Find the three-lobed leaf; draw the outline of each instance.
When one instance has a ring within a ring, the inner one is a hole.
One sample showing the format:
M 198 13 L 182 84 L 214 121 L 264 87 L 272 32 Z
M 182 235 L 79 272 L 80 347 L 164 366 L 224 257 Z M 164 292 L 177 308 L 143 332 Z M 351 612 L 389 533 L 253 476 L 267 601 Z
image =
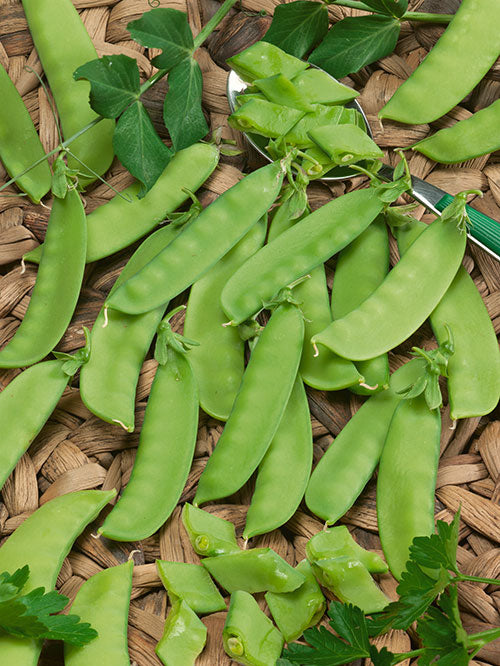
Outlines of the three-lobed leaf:
M 262 40 L 273 44 L 292 55 L 301 58 L 319 43 L 328 32 L 328 11 L 326 5 L 320 2 L 312 2 L 308 0 L 296 0 L 294 3 L 280 4 L 276 7 L 271 25 Z

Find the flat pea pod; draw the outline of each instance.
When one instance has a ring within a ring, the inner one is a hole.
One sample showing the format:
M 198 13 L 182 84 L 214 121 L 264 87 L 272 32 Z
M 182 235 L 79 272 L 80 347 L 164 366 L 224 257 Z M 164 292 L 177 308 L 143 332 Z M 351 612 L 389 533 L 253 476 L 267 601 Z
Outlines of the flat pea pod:
M 338 319 L 343 317 L 356 308 L 382 283 L 389 270 L 389 243 L 387 230 L 383 217 L 379 216 L 370 226 L 339 254 L 336 265 L 332 290 L 331 305 L 333 317 Z M 387 353 L 372 359 L 356 363 L 359 372 L 364 378 L 366 387 L 353 385 L 351 391 L 363 395 L 368 395 L 387 386 L 389 378 L 389 369 Z
M 30 365 L 42 359 L 54 349 L 69 325 L 78 300 L 85 266 L 86 227 L 84 210 L 80 196 L 75 189 L 69 189 L 64 199 L 54 199 L 48 225 L 43 255 L 36 281 L 26 313 L 12 340 L 0 352 L 0 367 L 7 368 Z
M 403 390 L 418 379 L 424 369 L 424 363 L 419 359 L 414 359 L 400 368 L 391 376 L 389 389 L 372 396 L 361 406 L 327 450 L 312 473 L 305 495 L 306 504 L 310 510 L 329 524 L 333 524 L 352 506 L 370 478 L 379 460 L 393 414 L 401 399 L 397 392 Z
M 273 44 L 263 41 L 258 41 L 241 52 L 227 59 L 228 65 L 240 76 L 246 81 L 251 82 L 256 79 L 260 79 L 276 75 L 281 74 L 290 79 L 308 67 L 308 63 L 289 54 Z
M 156 565 L 159 575 L 173 605 L 179 600 L 185 601 L 196 614 L 203 614 L 226 610 L 225 602 L 211 578 L 208 572 L 203 566 L 191 563 L 156 560 Z
M 193 504 L 197 506 L 202 503 L 231 495 L 243 486 L 261 462 L 278 428 L 291 393 L 297 373 L 303 341 L 304 327 L 301 312 L 293 305 L 284 303 L 274 311 L 252 352 L 230 415 L 223 432 L 200 478 Z
M 86 81 L 75 81 L 72 74 L 79 66 L 97 58 L 96 50 L 71 0 L 23 0 L 23 7 L 32 37 L 55 101 L 64 136 L 67 140 L 99 116 L 89 106 L 90 84 Z M 99 175 L 106 172 L 111 164 L 114 154 L 112 140 L 115 124 L 113 120 L 104 119 L 83 134 L 71 144 L 70 148 L 79 161 L 68 156 L 68 166 L 86 172 L 80 161 Z M 79 180 L 80 185 L 85 186 L 94 181 L 97 176 L 89 174 Z
M 447 383 L 451 418 L 456 419 L 487 414 L 493 410 L 498 402 L 500 394 L 500 359 L 495 331 L 484 303 L 472 279 L 462 265 L 446 293 L 430 315 L 430 322 L 440 346 L 447 338 L 446 324 L 453 334 L 454 353 L 448 360 L 447 372 L 448 376 Z M 407 225 L 394 228 L 400 252 L 405 253 L 410 245 L 426 228 L 425 224 L 414 220 Z
M 366 360 L 385 353 L 407 339 L 425 320 L 439 302 L 456 275 L 464 254 L 466 242 L 466 234 L 459 226 L 455 217 L 444 219 L 440 217 L 431 224 L 412 245 L 375 291 L 357 308 L 341 319 L 335 321 L 327 328 L 311 340 L 320 343 L 342 356 L 355 360 Z
M 57 497 L 44 504 L 25 520 L 5 542 L 0 548 L 0 571 L 13 572 L 27 563 L 30 569 L 30 576 L 22 593 L 26 593 L 38 587 L 43 587 L 48 591 L 53 589 L 62 564 L 76 538 L 88 523 L 95 519 L 103 507 L 116 495 L 116 491 L 85 490 L 71 493 Z M 10 635 L 0 635 L 0 651 L 3 663 L 19 666 L 36 666 L 42 645 L 40 641 L 15 637 Z
M 460 162 L 496 151 L 500 148 L 500 139 L 497 129 L 500 124 L 500 98 L 487 107 L 478 111 L 468 118 L 455 123 L 452 127 L 442 129 L 412 146 L 412 150 L 418 151 L 436 162 L 448 164 Z
M 189 538 L 191 545 L 197 554 L 203 556 L 214 556 L 227 553 L 237 552 L 239 548 L 236 541 L 235 528 L 231 522 L 218 517 L 198 508 L 186 503 L 183 508 L 182 513 L 182 521 Z
M 409 547 L 416 536 L 430 536 L 434 531 L 434 496 L 440 447 L 441 417 L 438 409 L 430 410 L 423 395 L 411 400 L 402 400 L 395 412 L 390 425 L 380 461 L 377 484 L 377 511 L 379 532 L 384 553 L 392 573 L 399 580 L 409 557 Z
M 500 6 L 497 0 L 463 0 L 448 27 L 424 60 L 403 84 L 397 90 L 380 112 L 378 116 L 410 124 L 429 123 L 444 115 L 466 97 L 491 67 L 500 53 L 500 37 L 498 29 L 500 22 Z
M 186 602 L 181 600 L 173 605 L 167 617 L 163 635 L 155 649 L 156 654 L 165 666 L 193 666 L 197 657 L 202 651 L 206 641 L 207 631 L 205 626 Z
M 331 201 L 298 222 L 250 258 L 233 276 L 228 282 L 222 293 L 222 307 L 234 324 L 239 324 L 260 310 L 266 302 L 270 302 L 279 290 L 310 271 L 325 261 L 348 244 L 367 227 L 381 211 L 384 205 L 381 201 L 376 189 L 368 188 L 349 193 Z
M 140 271 L 122 285 L 108 300 L 107 306 L 132 314 L 149 311 L 170 300 L 194 283 L 234 246 L 267 211 L 278 194 L 282 184 L 284 165 L 278 161 L 259 169 L 246 176 L 238 183 L 225 192 L 206 208 L 193 223 L 187 226 L 179 236 Z
M 236 327 L 223 327 L 226 317 L 220 305 L 220 296 L 223 288 L 229 278 L 245 260 L 259 249 L 264 242 L 266 231 L 266 223 L 262 218 L 243 238 L 235 247 L 217 262 L 201 279 L 194 283 L 190 291 L 184 326 L 184 332 L 186 336 L 201 343 L 190 351 L 190 360 L 198 385 L 200 406 L 206 413 L 215 418 L 224 421 L 228 418 L 241 382 L 244 370 L 244 343 Z
M 308 401 L 302 381 L 299 376 L 295 382 L 294 386 L 279 426 L 264 457 L 259 465 L 255 488 L 247 515 L 243 537 L 248 538 L 274 530 L 287 522 L 295 512 L 303 497 L 309 479 L 312 463 L 313 443 Z
M 268 138 L 277 138 L 287 133 L 300 119 L 305 113 L 293 108 L 265 100 L 255 99 L 251 99 L 235 110 L 228 118 L 228 124 L 237 130 L 255 133 Z
M 9 175 L 14 177 L 23 172 L 36 161 L 44 157 L 45 152 L 30 116 L 15 86 L 2 65 L 0 65 L 0 89 L 2 101 L 0 109 L 0 157 Z M 16 179 L 16 184 L 22 191 L 26 192 L 33 203 L 38 204 L 43 196 L 51 189 L 51 173 L 48 162 L 44 161 L 23 175 Z
M 81 647 L 65 644 L 64 649 L 64 666 L 91 666 L 102 661 L 107 666 L 130 666 L 127 642 L 128 615 L 132 585 L 133 559 L 123 564 L 105 569 L 90 577 L 80 588 L 71 607 L 71 612 L 79 616 L 82 622 L 89 622 L 98 633 L 98 637 L 85 646 Z
M 153 186 L 142 199 L 137 197 L 142 185 L 137 181 L 121 192 L 122 196 L 117 195 L 87 216 L 87 240 L 86 263 L 93 262 L 110 255 L 130 245 L 151 231 L 171 213 L 187 200 L 189 195 L 185 190 L 196 191 L 216 168 L 219 158 L 219 151 L 215 145 L 198 143 L 176 153 Z M 25 261 L 40 262 L 43 245 L 24 255 Z

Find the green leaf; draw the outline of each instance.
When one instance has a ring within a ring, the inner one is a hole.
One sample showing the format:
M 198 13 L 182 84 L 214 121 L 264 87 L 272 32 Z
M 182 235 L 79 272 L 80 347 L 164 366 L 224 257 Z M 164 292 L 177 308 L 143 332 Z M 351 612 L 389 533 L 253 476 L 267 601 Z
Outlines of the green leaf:
M 425 654 L 420 658 L 419 663 L 428 665 L 438 660 L 440 666 L 466 666 L 469 662 L 469 656 L 467 648 L 467 635 L 461 623 L 458 607 L 458 590 L 453 586 L 447 590 L 441 597 L 439 603 L 441 610 L 433 607 L 429 608 L 425 616 L 418 622 L 417 631 L 422 641 L 423 646 L 426 650 Z
M 294 643 L 289 644 L 287 649 L 283 653 L 283 657 L 295 664 L 300 664 L 304 666 L 339 666 L 350 663 L 356 659 L 369 656 L 369 650 L 351 646 L 344 642 L 321 625 L 319 628 L 307 629 L 304 633 L 304 637 L 311 647 L 301 645 Z
M 175 152 L 183 149 L 203 138 L 209 131 L 201 106 L 202 90 L 202 74 L 199 65 L 193 58 L 189 58 L 176 65 L 170 72 L 168 76 L 169 89 L 165 97 L 163 114 L 165 125 L 169 131 Z
M 400 22 L 396 19 L 378 15 L 373 16 L 349 17 L 338 22 L 332 27 L 322 42 L 312 53 L 309 58 L 310 62 L 320 67 L 336 78 L 341 78 L 351 73 L 356 72 L 364 66 L 392 53 L 396 45 L 400 30 Z
M 365 617 L 363 611 L 359 608 L 351 604 L 345 604 L 338 602 L 332 602 L 329 608 L 328 614 L 331 620 L 330 624 L 335 631 L 355 648 L 369 653 L 370 645 Z
M 373 666 L 392 666 L 394 657 L 393 653 L 389 651 L 384 647 L 379 651 L 373 644 L 370 648 L 370 656 Z
M 27 582 L 29 575 L 29 566 L 25 564 L 25 566 L 15 571 L 12 575 L 7 572 L 0 573 L 0 603 L 16 596 Z
M 162 49 L 162 54 L 158 55 L 150 62 L 159 69 L 171 70 L 178 63 L 191 56 L 194 46 L 192 33 L 189 26 L 186 13 L 170 8 L 155 8 L 143 14 L 141 18 L 129 23 L 127 27 L 133 39 L 144 46 Z
M 455 515 L 452 522 L 449 524 L 441 520 L 437 521 L 437 527 L 438 533 L 427 537 L 416 537 L 410 547 L 410 558 L 423 567 L 434 569 L 441 567 L 458 573 L 456 562 L 456 553 L 458 545 L 460 513 L 459 510 Z
M 154 184 L 165 168 L 172 156 L 170 149 L 164 145 L 154 128 L 148 113 L 140 101 L 136 101 L 124 111 L 117 123 L 113 138 L 113 147 L 118 158 L 126 169 L 136 178 L 142 182 L 144 186 L 139 194 L 141 198 Z
M 90 94 L 90 105 L 96 113 L 107 118 L 116 118 L 132 103 L 139 97 L 140 89 L 140 81 L 139 70 L 135 59 L 121 54 L 106 56 L 89 62 L 76 69 L 73 75 L 76 80 L 85 79 L 90 82 L 91 87 Z
M 308 0 L 298 0 L 290 3 L 277 5 L 271 25 L 262 40 L 275 45 L 292 55 L 301 58 L 322 40 L 328 30 L 328 11 L 326 5 L 320 2 L 312 2 Z
M 402 17 L 408 9 L 408 0 L 364 0 L 364 3 L 370 7 L 376 12 L 388 16 L 398 18 Z

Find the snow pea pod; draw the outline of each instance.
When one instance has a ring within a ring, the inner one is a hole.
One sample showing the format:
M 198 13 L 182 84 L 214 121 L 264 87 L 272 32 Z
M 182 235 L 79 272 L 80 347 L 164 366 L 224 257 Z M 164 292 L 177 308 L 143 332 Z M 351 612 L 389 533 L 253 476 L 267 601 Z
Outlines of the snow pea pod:
M 32 164 L 44 156 L 45 152 L 30 116 L 16 88 L 2 65 L 0 65 L 0 91 L 2 102 L 0 109 L 0 157 L 9 175 L 13 177 L 21 173 Z M 16 179 L 17 186 L 26 193 L 34 203 L 38 204 L 43 196 L 51 189 L 51 171 L 47 161 L 44 161 L 23 175 Z
M 186 336 L 201 343 L 190 351 L 190 360 L 198 385 L 200 405 L 204 411 L 214 418 L 224 421 L 228 418 L 241 382 L 244 370 L 244 343 L 236 327 L 223 327 L 226 318 L 220 304 L 220 296 L 223 288 L 229 278 L 246 259 L 253 254 L 263 245 L 266 232 L 266 225 L 263 218 L 248 232 L 244 238 L 198 281 L 194 283 L 190 291 L 184 326 L 184 332 Z
M 53 589 L 62 564 L 76 538 L 88 523 L 95 519 L 103 507 L 116 495 L 116 491 L 86 490 L 67 494 L 55 498 L 44 504 L 22 523 L 0 548 L 0 570 L 12 572 L 28 563 L 30 570 L 30 577 L 22 593 L 26 593 L 38 587 L 43 587 L 48 591 Z M 0 635 L 0 653 L 2 657 L 2 663 L 20 666 L 36 666 L 42 645 L 40 641 L 15 637 L 10 635 Z
M 225 602 L 204 566 L 190 563 L 156 560 L 157 569 L 163 584 L 173 605 L 178 600 L 184 600 L 196 614 L 203 614 L 226 610 Z
M 56 104 L 64 136 L 68 139 L 98 117 L 89 104 L 90 84 L 86 81 L 75 81 L 72 74 L 79 66 L 97 58 L 96 50 L 71 0 L 23 0 L 23 7 L 31 34 Z M 71 144 L 71 150 L 80 161 L 99 175 L 105 173 L 111 164 L 114 154 L 112 140 L 115 124 L 113 120 L 104 119 L 83 134 Z M 86 171 L 80 162 L 68 156 L 68 165 L 81 171 Z M 88 174 L 78 182 L 84 187 L 95 180 L 95 175 Z
M 349 193 L 331 201 L 298 222 L 291 228 L 260 250 L 239 269 L 228 282 L 222 293 L 222 307 L 233 323 L 238 324 L 259 311 L 265 303 L 270 301 L 280 289 L 307 273 L 325 261 L 348 244 L 367 227 L 382 210 L 385 204 L 379 199 L 377 188 L 368 188 Z
M 205 626 L 186 602 L 182 600 L 174 604 L 166 620 L 164 633 L 155 649 L 157 655 L 165 666 L 193 666 L 197 657 L 202 651 L 206 641 L 207 631 Z
M 102 661 L 107 666 L 129 666 L 130 662 L 127 643 L 128 614 L 132 584 L 133 561 L 129 560 L 123 564 L 105 569 L 89 578 L 80 588 L 71 607 L 71 612 L 77 615 L 85 622 L 89 622 L 98 633 L 98 637 L 87 645 L 80 647 L 64 644 L 64 666 L 91 666 Z
M 444 115 L 466 97 L 491 67 L 500 53 L 500 35 L 498 29 L 500 22 L 500 4 L 495 0 L 463 0 L 447 28 L 436 44 L 420 65 L 398 89 L 380 112 L 378 116 L 412 124 L 429 123 Z
M 273 44 L 263 41 L 258 41 L 241 52 L 227 59 L 228 65 L 242 78 L 246 81 L 251 82 L 256 79 L 261 79 L 276 75 L 281 74 L 290 79 L 308 67 L 308 63 L 289 54 Z
M 0 367 L 6 368 L 30 365 L 40 360 L 50 353 L 60 340 L 70 323 L 79 296 L 85 266 L 86 234 L 85 214 L 80 196 L 75 189 L 69 189 L 64 199 L 54 198 L 48 225 L 44 250 L 36 281 L 26 313 L 12 340 L 0 352 Z
M 140 271 L 117 289 L 107 302 L 107 306 L 132 314 L 149 311 L 170 300 L 196 281 L 233 247 L 267 211 L 279 192 L 286 166 L 284 162 L 275 162 L 259 169 L 246 176 L 214 201 L 166 248 L 161 252 Z
M 201 476 L 193 503 L 197 506 L 202 503 L 231 495 L 243 486 L 261 462 L 277 430 L 289 399 L 297 373 L 303 341 L 304 327 L 302 316 L 296 306 L 285 302 L 275 310 L 253 350 L 231 413 L 223 432 Z M 266 392 L 260 389 L 266 385 Z
M 211 514 L 188 503 L 185 503 L 182 513 L 182 521 L 187 533 L 192 546 L 197 554 L 203 556 L 214 556 L 227 553 L 237 552 L 239 548 L 236 541 L 235 530 L 233 523 Z

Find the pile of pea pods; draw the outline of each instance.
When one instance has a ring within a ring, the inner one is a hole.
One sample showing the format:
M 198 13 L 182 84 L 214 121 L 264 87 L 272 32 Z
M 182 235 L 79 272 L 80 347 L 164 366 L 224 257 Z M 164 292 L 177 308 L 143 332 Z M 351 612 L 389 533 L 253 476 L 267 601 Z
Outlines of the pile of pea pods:
M 434 497 L 441 429 L 439 376 L 447 377 L 451 419 L 489 414 L 500 395 L 500 363 L 496 335 L 480 295 L 461 262 L 465 251 L 466 193 L 459 194 L 441 216 L 428 226 L 390 206 L 411 186 L 403 160 L 393 183 L 382 183 L 375 174 L 381 151 L 366 134 L 358 116 L 339 106 L 350 99 L 343 86 L 331 90 L 334 100 L 314 97 L 325 84 L 305 63 L 262 41 L 231 60 L 231 65 L 255 87 L 232 117 L 233 126 L 266 135 L 276 160 L 250 173 L 203 210 L 194 196 L 191 207 L 167 226 L 156 227 L 190 198 L 218 166 L 219 147 L 200 142 L 178 152 L 150 191 L 141 199 L 137 182 L 88 215 L 61 156 L 56 163 L 54 179 L 44 161 L 16 182 L 37 204 L 53 185 L 54 196 L 45 243 L 24 257 L 40 266 L 25 318 L 8 344 L 0 352 L 0 368 L 26 368 L 0 393 L 0 417 L 4 441 L 0 454 L 0 486 L 50 417 L 66 387 L 79 371 L 79 394 L 89 410 L 103 420 L 133 433 L 136 388 L 141 368 L 152 344 L 158 365 L 149 397 L 132 474 L 118 501 L 98 529 L 98 535 L 127 543 L 151 537 L 168 519 L 178 502 L 192 466 L 200 408 L 226 425 L 199 481 L 192 506 L 185 504 L 182 521 L 202 565 L 157 561 L 158 571 L 173 604 L 156 652 L 166 666 L 192 664 L 205 645 L 206 629 L 198 615 L 225 610 L 225 603 L 211 577 L 232 596 L 222 639 L 228 655 L 238 663 L 273 666 L 285 642 L 294 640 L 322 617 L 326 604 L 320 586 L 371 614 L 389 603 L 371 576 L 389 570 L 399 580 L 413 539 L 434 531 Z M 330 527 L 310 539 L 305 560 L 293 568 L 269 548 L 238 548 L 233 526 L 199 507 L 237 493 L 253 476 L 255 487 L 243 534 L 245 541 L 285 525 L 304 498 L 309 511 L 333 526 L 357 499 L 378 465 L 377 510 L 385 561 L 357 545 L 344 527 Z M 43 504 L 0 548 L 0 572 L 30 564 L 29 588 L 53 588 L 61 565 L 77 536 L 117 492 L 89 490 L 67 494 Z M 46 0 L 43 13 L 32 0 L 23 0 L 29 25 L 67 136 L 96 117 L 81 100 L 81 87 L 68 88 L 65 82 L 78 64 L 95 57 L 95 51 L 70 2 L 59 16 Z M 97 629 L 100 637 L 84 648 L 66 647 L 65 664 L 83 666 L 109 655 L 109 664 L 128 664 L 126 633 L 133 564 L 129 562 L 93 575 L 80 589 L 72 610 Z M 143 239 L 116 280 L 82 348 L 73 355 L 53 351 L 69 325 L 79 296 L 86 264 L 106 257 Z M 305 385 L 327 391 L 348 389 L 367 398 L 312 471 L 312 430 Z M 307 182 L 339 166 L 362 163 L 371 183 L 336 198 L 311 213 L 307 199 Z M 71 168 L 80 160 L 96 175 L 105 173 L 113 157 L 111 121 L 103 121 L 74 142 Z M 26 128 L 24 150 L 1 154 L 11 173 L 43 155 L 37 134 L 0 68 L 9 114 L 18 113 Z M 433 350 L 414 350 L 415 358 L 390 374 L 387 353 L 409 338 L 428 318 L 439 346 Z M 37 663 L 40 642 L 1 635 L 0 662 L 22 666 Z M 42 38 L 49 23 L 63 26 L 73 38 L 74 60 L 68 62 Z M 388 226 L 396 238 L 401 259 L 390 271 Z M 337 255 L 331 299 L 324 263 Z M 277 629 L 251 595 L 263 591 Z M 185 309 L 184 334 L 175 332 L 170 321 Z M 188 304 L 170 309 L 169 304 L 189 288 Z M 245 363 L 246 341 L 251 354 Z

